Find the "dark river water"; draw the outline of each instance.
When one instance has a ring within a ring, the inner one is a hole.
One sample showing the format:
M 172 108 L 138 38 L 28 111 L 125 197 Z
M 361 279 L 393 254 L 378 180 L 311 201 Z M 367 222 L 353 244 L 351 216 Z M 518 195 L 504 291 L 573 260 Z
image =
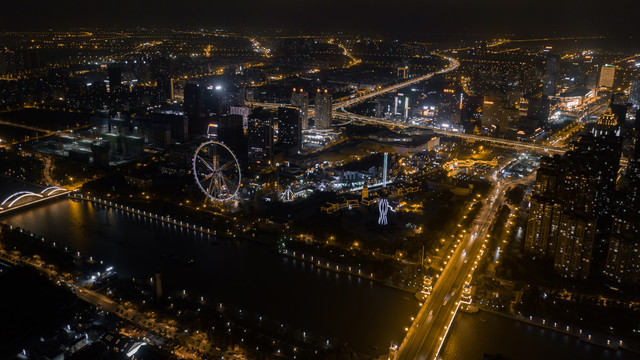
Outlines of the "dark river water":
M 475 314 L 468 314 L 459 312 L 453 323 L 451 331 L 441 354 L 445 360 L 483 360 L 483 353 L 492 354 L 500 354 L 510 360 L 599 360 L 623 360 L 640 359 L 640 354 L 624 351 L 614 351 L 580 341 L 578 338 L 530 325 L 494 314 L 482 312 Z
M 412 294 L 353 276 L 331 272 L 281 255 L 272 247 L 246 240 L 221 240 L 213 242 L 211 238 L 191 231 L 170 229 L 167 225 L 84 201 L 61 199 L 0 218 L 2 222 L 21 227 L 104 262 L 105 266 L 114 266 L 121 277 L 151 278 L 159 271 L 162 275 L 165 293 L 184 290 L 204 295 L 206 299 L 236 306 L 244 311 L 282 322 L 289 328 L 304 331 L 310 336 L 320 337 L 347 344 L 356 351 L 376 356 L 384 353 L 393 340 L 398 343 L 403 339 L 404 327 L 410 325 L 410 317 L 417 313 L 418 304 Z M 196 261 L 189 265 L 184 262 L 192 259 Z
M 199 294 L 213 301 L 236 306 L 247 312 L 274 319 L 311 336 L 347 344 L 356 351 L 374 356 L 383 354 L 392 342 L 400 343 L 412 316 L 417 313 L 418 305 L 411 294 L 353 276 L 334 273 L 280 255 L 272 247 L 249 241 L 218 240 L 214 242 L 207 236 L 184 230 L 177 230 L 147 219 L 83 201 L 61 199 L 0 218 L 1 222 L 18 226 L 53 240 L 114 267 L 124 277 L 150 278 L 160 271 L 166 292 L 185 290 Z M 576 338 L 528 325 L 490 313 L 482 312 L 471 315 L 459 312 L 441 354 L 446 359 L 481 360 L 484 353 L 501 354 L 511 360 L 596 359 L 640 359 L 638 354 L 610 350 L 581 342 Z M 187 265 L 185 260 L 192 260 L 195 264 Z M 9 185 L 2 189 L 9 193 Z

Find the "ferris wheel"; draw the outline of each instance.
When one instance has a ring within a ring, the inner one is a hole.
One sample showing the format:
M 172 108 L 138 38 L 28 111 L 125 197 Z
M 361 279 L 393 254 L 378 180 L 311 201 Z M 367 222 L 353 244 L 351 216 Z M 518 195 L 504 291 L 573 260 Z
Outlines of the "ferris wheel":
M 208 200 L 222 202 L 232 199 L 237 193 L 241 183 L 241 176 L 240 167 L 237 158 L 229 148 L 223 144 L 215 141 L 207 141 L 199 146 L 196 150 L 192 162 L 192 171 L 198 186 L 206 196 Z

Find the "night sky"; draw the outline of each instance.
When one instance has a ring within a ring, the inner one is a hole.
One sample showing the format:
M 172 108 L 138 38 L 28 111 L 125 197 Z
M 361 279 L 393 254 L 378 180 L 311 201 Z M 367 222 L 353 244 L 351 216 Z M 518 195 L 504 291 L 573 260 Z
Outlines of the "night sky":
M 372 0 L 297 0 L 232 0 L 228 1 L 212 0 L 102 0 L 30 0 L 16 1 L 2 0 L 0 7 L 0 28 L 11 30 L 83 27 L 131 26 L 182 27 L 193 28 L 219 26 L 243 28 L 281 28 L 304 31 L 323 31 L 327 30 L 362 31 L 373 34 L 499 34 L 509 33 L 518 35 L 611 34 L 622 36 L 640 36 L 640 1 L 634 0 L 599 1 L 555 0 Z

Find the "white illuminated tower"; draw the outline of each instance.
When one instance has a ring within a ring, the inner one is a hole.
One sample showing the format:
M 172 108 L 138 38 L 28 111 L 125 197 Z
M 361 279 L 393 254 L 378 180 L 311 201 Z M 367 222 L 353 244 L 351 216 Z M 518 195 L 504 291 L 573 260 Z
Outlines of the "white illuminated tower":
M 388 157 L 388 153 L 384 153 L 383 168 L 383 187 L 386 188 L 387 182 L 387 167 Z

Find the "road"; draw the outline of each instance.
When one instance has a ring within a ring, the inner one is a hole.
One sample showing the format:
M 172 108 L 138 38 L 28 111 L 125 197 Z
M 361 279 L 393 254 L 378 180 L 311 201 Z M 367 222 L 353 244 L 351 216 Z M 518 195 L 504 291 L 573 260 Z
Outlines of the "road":
M 514 180 L 499 181 L 488 197 L 480 213 L 470 229 L 457 247 L 443 271 L 437 280 L 431 294 L 424 303 L 420 311 L 409 330 L 396 355 L 395 359 L 435 359 L 446 337 L 447 331 L 452 322 L 459 307 L 463 287 L 471 277 L 472 272 L 477 264 L 478 257 L 482 255 L 486 236 L 490 226 L 504 200 L 504 195 L 506 190 L 517 183 L 529 180 L 518 179 Z
M 347 107 L 371 98 L 375 97 L 400 89 L 418 82 L 427 80 L 437 74 L 443 74 L 455 70 L 460 65 L 459 61 L 453 58 L 438 54 L 434 54 L 447 60 L 449 64 L 441 70 L 424 75 L 412 78 L 406 81 L 393 85 L 356 97 L 339 102 L 332 103 L 332 107 L 336 116 L 335 111 L 342 108 Z M 289 104 L 253 102 L 245 102 L 245 105 L 255 107 L 259 106 L 267 109 L 271 109 L 283 106 L 288 107 L 292 107 Z M 309 108 L 308 113 L 309 119 L 314 116 L 314 108 Z
M 547 145 L 515 140 L 493 137 L 439 129 L 426 126 L 417 125 L 381 118 L 373 117 L 351 113 L 341 109 L 334 111 L 333 116 L 337 118 L 380 124 L 393 127 L 409 128 L 409 127 L 433 130 L 436 134 L 463 138 L 469 140 L 487 141 L 493 143 L 526 150 L 540 151 L 560 154 L 566 152 L 566 149 Z
M 446 67 L 438 71 L 424 75 L 416 77 L 400 83 L 375 91 L 356 97 L 340 102 L 332 104 L 333 109 L 335 110 L 355 104 L 374 97 L 378 96 L 400 89 L 418 82 L 421 82 L 429 79 L 435 75 L 450 72 L 458 68 L 460 64 L 459 61 L 453 58 L 438 54 L 434 54 L 447 60 L 449 63 Z

